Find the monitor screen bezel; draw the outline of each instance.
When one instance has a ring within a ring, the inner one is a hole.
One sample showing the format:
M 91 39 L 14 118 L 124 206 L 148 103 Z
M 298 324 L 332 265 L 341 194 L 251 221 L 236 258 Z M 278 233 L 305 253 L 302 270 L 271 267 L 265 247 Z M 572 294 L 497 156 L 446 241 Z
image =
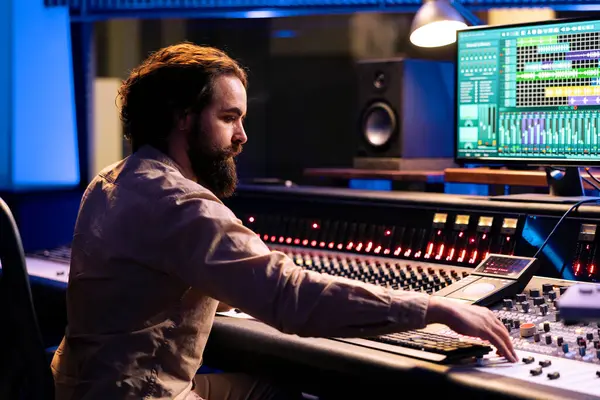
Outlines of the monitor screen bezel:
M 455 91 L 454 102 L 455 100 L 454 115 L 454 160 L 457 165 L 479 165 L 524 166 L 580 166 L 600 166 L 600 154 L 595 160 L 575 159 L 568 159 L 548 158 L 544 159 L 526 158 L 505 158 L 469 157 L 459 156 L 459 132 L 458 128 L 459 118 L 459 97 L 460 97 L 458 60 L 459 52 L 459 37 L 461 32 L 481 31 L 512 28 L 527 27 L 594 21 L 600 22 L 600 16 L 590 17 L 562 18 L 558 19 L 510 24 L 492 25 L 473 26 L 458 30 L 456 34 L 455 52 L 454 56 L 455 68 L 454 83 Z

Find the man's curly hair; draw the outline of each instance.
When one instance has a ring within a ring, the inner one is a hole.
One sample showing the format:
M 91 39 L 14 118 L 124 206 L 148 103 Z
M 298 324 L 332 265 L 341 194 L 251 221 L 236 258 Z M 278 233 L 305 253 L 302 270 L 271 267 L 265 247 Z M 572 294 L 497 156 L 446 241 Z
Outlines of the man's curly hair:
M 134 152 L 147 143 L 165 152 L 167 138 L 178 118 L 189 112 L 198 113 L 211 101 L 214 79 L 224 75 L 232 75 L 238 77 L 247 88 L 247 75 L 243 68 L 223 51 L 212 47 L 200 46 L 187 42 L 163 48 L 152 54 L 130 73 L 129 77 L 121 85 L 118 96 L 121 103 L 120 117 L 124 125 L 124 135 L 130 142 Z

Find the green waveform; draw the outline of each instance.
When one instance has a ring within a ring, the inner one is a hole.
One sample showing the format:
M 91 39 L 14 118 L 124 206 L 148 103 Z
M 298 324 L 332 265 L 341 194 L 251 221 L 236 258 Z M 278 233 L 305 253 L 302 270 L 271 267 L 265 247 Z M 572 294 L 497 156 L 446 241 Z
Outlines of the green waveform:
M 580 68 L 576 69 L 551 71 L 537 71 L 517 72 L 516 77 L 516 81 L 532 81 L 547 80 L 566 79 L 587 78 L 600 76 L 600 68 Z
M 552 35 L 550 36 L 528 37 L 522 37 L 517 39 L 517 47 L 530 46 L 543 45 L 550 44 L 554 44 L 558 43 L 558 35 Z

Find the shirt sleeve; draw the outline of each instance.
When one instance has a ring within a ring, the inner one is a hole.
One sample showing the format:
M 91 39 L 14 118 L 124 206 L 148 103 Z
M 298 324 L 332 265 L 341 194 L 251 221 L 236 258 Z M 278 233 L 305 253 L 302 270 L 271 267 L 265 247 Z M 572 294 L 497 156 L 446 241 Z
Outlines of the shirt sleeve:
M 345 278 L 332 276 L 302 269 L 282 252 L 272 251 L 225 206 L 217 200 L 211 200 L 195 194 L 182 197 L 165 213 L 164 236 L 163 242 L 166 268 L 186 283 L 209 296 L 239 309 L 282 332 L 296 334 L 300 336 L 359 337 L 425 327 L 429 294 L 389 289 Z

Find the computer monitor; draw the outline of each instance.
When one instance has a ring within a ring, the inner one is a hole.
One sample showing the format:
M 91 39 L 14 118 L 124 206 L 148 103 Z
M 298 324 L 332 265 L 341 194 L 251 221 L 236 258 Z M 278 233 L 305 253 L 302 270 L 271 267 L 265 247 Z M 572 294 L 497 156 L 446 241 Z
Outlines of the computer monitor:
M 579 169 L 572 167 L 600 165 L 600 19 L 570 19 L 511 25 L 474 27 L 457 32 L 456 59 L 456 125 L 455 159 L 459 164 L 483 164 L 557 166 L 565 167 L 563 180 L 556 180 L 551 169 L 546 169 L 552 194 L 567 196 L 581 196 L 583 192 Z

